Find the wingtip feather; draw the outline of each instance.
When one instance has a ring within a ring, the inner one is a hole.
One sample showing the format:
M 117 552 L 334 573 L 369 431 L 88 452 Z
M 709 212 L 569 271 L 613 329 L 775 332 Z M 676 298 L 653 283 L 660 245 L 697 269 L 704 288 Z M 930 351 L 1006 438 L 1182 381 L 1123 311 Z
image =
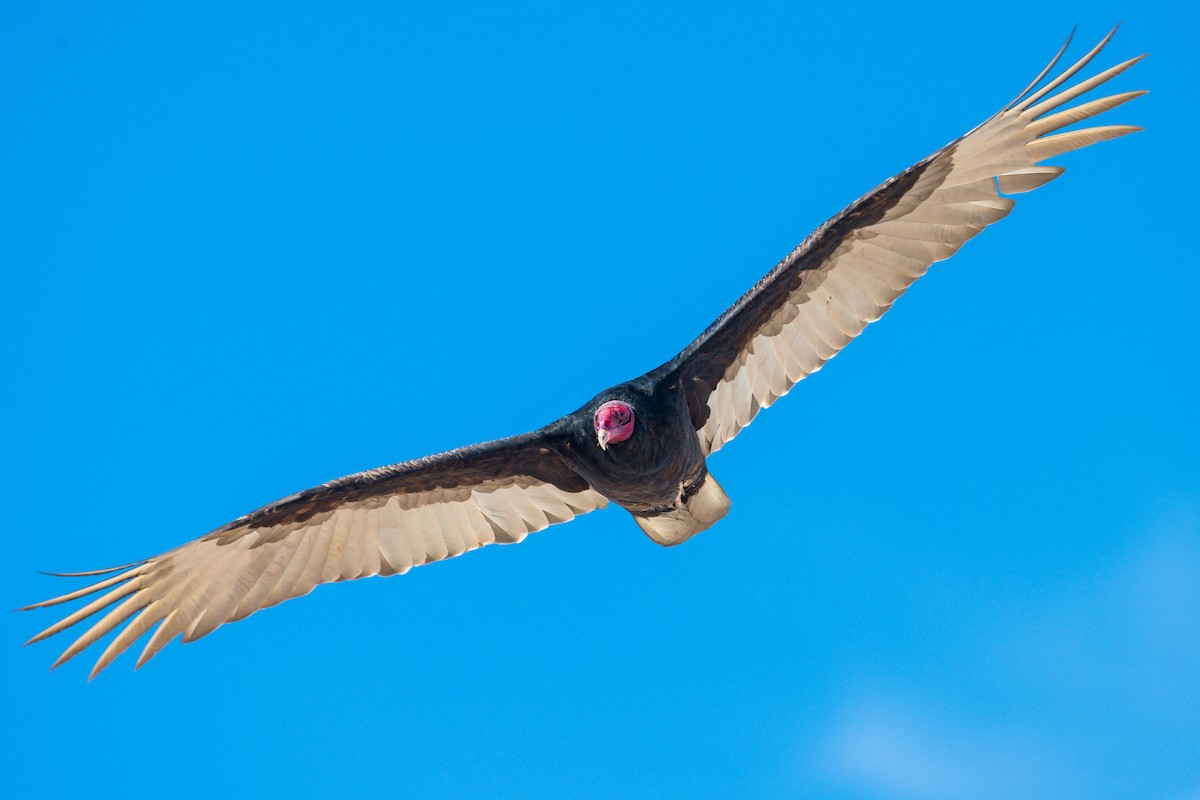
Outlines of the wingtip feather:
M 113 567 L 94 570 L 74 572 L 60 572 L 38 571 L 39 574 L 55 577 L 65 577 L 69 578 L 82 577 L 90 577 L 114 573 L 123 570 L 139 566 L 145 564 L 147 560 L 140 560 L 122 565 Z
M 120 584 L 135 577 L 139 574 L 136 570 L 130 572 L 114 575 L 104 580 L 58 596 L 50 599 L 17 609 L 17 611 L 25 611 L 54 606 L 87 596 Z
M 1053 67 L 1066 49 L 1066 45 L 1032 85 L 1023 92 L 1008 108 L 1013 109 L 1018 109 L 1023 112 L 1039 100 L 1067 81 L 1088 64 L 1100 53 L 1113 37 L 1117 31 L 1119 25 L 1111 30 L 1102 40 L 1081 58 L 1057 76 L 1036 90 L 1029 94 Z

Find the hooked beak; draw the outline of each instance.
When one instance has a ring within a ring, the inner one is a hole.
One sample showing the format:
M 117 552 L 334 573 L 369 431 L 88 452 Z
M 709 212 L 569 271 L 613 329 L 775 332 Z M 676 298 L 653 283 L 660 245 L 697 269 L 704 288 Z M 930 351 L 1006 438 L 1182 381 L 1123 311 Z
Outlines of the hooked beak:
M 597 431 L 597 437 L 598 443 L 601 449 L 606 451 L 608 442 L 610 438 L 610 434 L 608 430 L 602 428 Z

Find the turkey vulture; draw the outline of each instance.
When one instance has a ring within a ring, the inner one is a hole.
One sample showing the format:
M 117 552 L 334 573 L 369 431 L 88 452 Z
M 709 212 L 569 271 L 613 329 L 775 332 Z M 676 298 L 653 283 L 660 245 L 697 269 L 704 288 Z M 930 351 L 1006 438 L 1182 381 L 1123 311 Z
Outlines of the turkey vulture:
M 605 390 L 577 410 L 535 431 L 343 477 L 274 502 L 159 556 L 112 569 L 60 574 L 98 579 L 89 585 L 26 608 L 51 606 L 102 593 L 29 641 L 39 641 L 107 610 L 57 658 L 56 667 L 127 622 L 97 659 L 92 677 L 157 624 L 137 662 L 139 667 L 179 633 L 186 643 L 263 608 L 306 594 L 319 584 L 377 575 L 392 575 L 489 544 L 519 542 L 529 533 L 614 503 L 626 509 L 643 532 L 660 545 L 675 545 L 715 524 L 731 505 L 706 461 L 800 380 L 815 372 L 883 313 L 934 262 L 950 257 L 969 239 L 1010 212 L 1014 195 L 1038 188 L 1064 172 L 1041 162 L 1087 145 L 1141 130 L 1129 125 L 1105 125 L 1061 132 L 1065 128 L 1145 94 L 1132 90 L 1061 108 L 1135 64 L 1139 56 L 1061 90 L 1110 40 L 1116 29 L 1076 63 L 1043 85 L 1071 41 L 1017 98 L 978 127 L 889 179 L 819 227 L 678 355 L 645 375 Z

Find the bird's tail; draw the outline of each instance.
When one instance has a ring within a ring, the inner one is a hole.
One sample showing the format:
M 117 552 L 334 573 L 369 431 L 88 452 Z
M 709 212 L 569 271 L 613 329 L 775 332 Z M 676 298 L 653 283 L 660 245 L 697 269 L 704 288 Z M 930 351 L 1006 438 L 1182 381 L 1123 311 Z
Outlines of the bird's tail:
M 650 516 L 635 515 L 634 519 L 642 530 L 655 542 L 664 546 L 675 545 L 710 527 L 728 513 L 731 502 L 720 485 L 711 474 L 707 474 L 699 489 L 684 501 L 679 509 Z

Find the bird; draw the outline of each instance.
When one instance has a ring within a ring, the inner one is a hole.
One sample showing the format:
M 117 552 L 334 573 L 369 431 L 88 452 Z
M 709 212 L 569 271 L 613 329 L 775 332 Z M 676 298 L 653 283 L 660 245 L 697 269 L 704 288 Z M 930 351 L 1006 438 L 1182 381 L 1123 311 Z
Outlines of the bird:
M 613 504 L 625 509 L 642 532 L 659 545 L 674 546 L 711 527 L 730 511 L 731 501 L 709 468 L 709 459 L 798 382 L 813 374 L 883 314 L 933 263 L 952 257 L 964 243 L 1013 210 L 1013 196 L 1039 188 L 1063 174 L 1063 168 L 1042 163 L 1080 148 L 1142 130 L 1134 125 L 1103 125 L 1063 130 L 1147 93 L 1139 89 L 1070 104 L 1145 58 L 1141 55 L 1065 86 L 1104 49 L 1116 32 L 1116 27 L 1076 62 L 1048 80 L 1068 49 L 1075 32 L 1027 87 L 985 122 L 880 184 L 817 228 L 675 357 L 641 376 L 604 390 L 576 410 L 534 431 L 352 474 L 280 499 L 158 556 L 108 569 L 50 575 L 95 580 L 81 588 L 18 610 L 41 609 L 100 594 L 26 642 L 38 642 L 88 619 L 90 625 L 58 656 L 52 670 L 117 630 L 94 664 L 89 681 L 152 628 L 135 666 L 139 668 L 178 635 L 185 643 L 326 583 L 397 574 L 488 545 L 520 542 L 529 534 Z

